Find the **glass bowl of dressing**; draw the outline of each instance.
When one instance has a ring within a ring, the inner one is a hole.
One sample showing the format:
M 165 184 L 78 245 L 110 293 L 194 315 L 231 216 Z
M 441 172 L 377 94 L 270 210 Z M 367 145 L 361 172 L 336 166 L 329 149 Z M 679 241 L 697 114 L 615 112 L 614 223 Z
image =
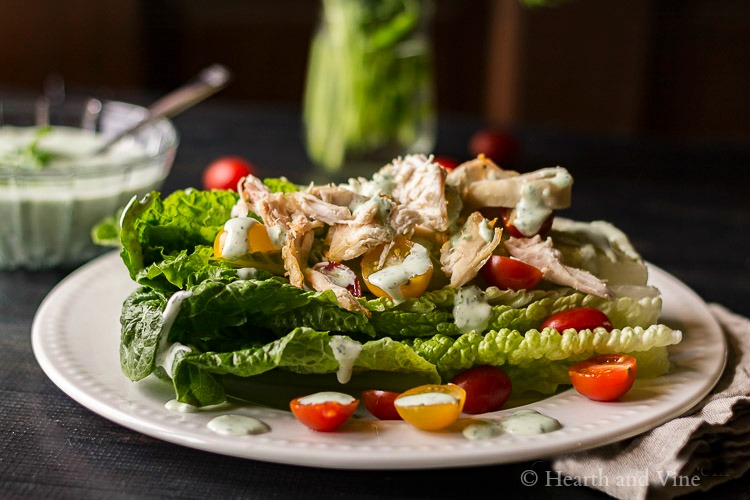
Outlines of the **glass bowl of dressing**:
M 113 215 L 132 198 L 161 187 L 171 168 L 179 141 L 177 132 L 169 119 L 161 119 L 147 125 L 116 143 L 102 154 L 91 154 L 110 138 L 145 118 L 148 113 L 144 107 L 115 101 L 100 101 L 93 99 L 68 100 L 52 107 L 42 100 L 14 100 L 0 102 L 0 270 L 23 269 L 72 268 L 90 259 L 103 250 L 92 242 L 91 230 L 100 220 Z

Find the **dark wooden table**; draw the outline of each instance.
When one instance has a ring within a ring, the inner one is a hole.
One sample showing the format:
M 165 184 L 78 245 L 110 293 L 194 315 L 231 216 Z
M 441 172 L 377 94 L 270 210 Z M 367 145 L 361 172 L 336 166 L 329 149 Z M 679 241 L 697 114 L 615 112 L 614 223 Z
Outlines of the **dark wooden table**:
M 126 429 L 85 409 L 62 392 L 44 374 L 33 356 L 30 340 L 31 325 L 37 307 L 52 287 L 67 275 L 69 269 L 40 272 L 0 272 L 0 497 L 41 498 L 117 498 L 150 497 L 224 498 L 348 497 L 369 498 L 472 498 L 499 493 L 509 497 L 601 497 L 600 493 L 583 487 L 523 486 L 520 475 L 531 468 L 544 478 L 550 466 L 547 460 L 507 465 L 432 471 L 339 471 L 290 466 L 227 457 L 176 446 Z M 694 144 L 636 143 L 601 137 L 581 137 L 548 131 L 520 130 L 525 149 L 519 168 L 525 170 L 561 164 L 575 176 L 573 206 L 563 214 L 572 218 L 609 220 L 625 230 L 646 259 L 686 282 L 708 302 L 718 302 L 741 314 L 750 317 L 750 214 L 748 172 L 750 152 L 748 145 L 703 146 Z M 257 164 L 260 176 L 286 175 L 296 182 L 306 181 L 314 172 L 301 146 L 299 115 L 294 109 L 271 109 L 234 103 L 213 103 L 199 106 L 175 120 L 183 138 L 179 154 L 164 191 L 199 185 L 201 169 L 214 157 L 227 153 L 245 155 Z M 479 124 L 473 119 L 450 117 L 441 122 L 437 153 L 465 158 L 468 138 Z M 750 474 L 712 490 L 719 496 L 748 496 Z

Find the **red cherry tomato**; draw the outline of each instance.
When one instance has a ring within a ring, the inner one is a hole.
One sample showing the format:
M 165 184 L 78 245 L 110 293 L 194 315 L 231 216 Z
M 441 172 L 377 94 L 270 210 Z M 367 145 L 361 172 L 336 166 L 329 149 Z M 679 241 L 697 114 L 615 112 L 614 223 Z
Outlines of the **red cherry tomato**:
M 247 160 L 238 156 L 226 156 L 217 159 L 207 166 L 203 174 L 202 182 L 205 189 L 232 190 L 236 191 L 238 182 L 241 178 L 254 173 L 254 166 Z
M 560 332 L 572 328 L 576 330 L 591 329 L 599 327 L 603 327 L 609 332 L 612 328 L 612 323 L 606 314 L 594 308 L 580 307 L 561 311 L 552 315 L 545 320 L 540 329 L 549 328 L 553 328 Z
M 436 163 L 442 166 L 445 170 L 449 171 L 453 170 L 460 165 L 459 161 L 451 157 L 445 156 L 437 156 L 432 160 Z
M 633 384 L 636 376 L 636 359 L 628 355 L 612 354 L 606 354 L 593 357 L 569 368 L 569 375 L 574 388 L 581 394 L 594 401 L 613 401 L 619 398 L 629 391 Z
M 368 411 L 375 417 L 381 420 L 401 420 L 401 417 L 395 407 L 394 402 L 399 395 L 399 393 L 389 391 L 377 390 L 367 390 L 362 392 L 362 399 Z
M 466 399 L 463 409 L 464 413 L 475 414 L 490 412 L 500 409 L 510 397 L 512 390 L 512 383 L 507 374 L 499 367 L 485 365 L 473 367 L 457 375 L 451 382 L 466 390 Z
M 537 268 L 518 260 L 502 256 L 492 255 L 480 270 L 481 275 L 488 284 L 502 289 L 519 290 L 530 290 L 534 289 L 542 278 L 542 272 Z
M 513 137 L 507 133 L 498 130 L 487 129 L 476 132 L 471 138 L 469 145 L 469 151 L 474 157 L 483 154 L 488 157 L 501 166 L 514 164 L 519 153 L 520 147 L 518 141 Z
M 333 392 L 322 392 L 297 398 L 290 402 L 290 408 L 295 417 L 303 424 L 313 430 L 324 432 L 334 431 L 344 423 L 354 412 L 359 404 L 359 400 L 343 393 Z

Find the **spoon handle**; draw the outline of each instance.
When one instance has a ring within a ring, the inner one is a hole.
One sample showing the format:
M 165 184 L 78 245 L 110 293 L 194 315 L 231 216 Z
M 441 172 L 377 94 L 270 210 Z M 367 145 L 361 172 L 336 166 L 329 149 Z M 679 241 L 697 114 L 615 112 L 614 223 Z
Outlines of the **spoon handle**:
M 146 116 L 130 127 L 118 133 L 108 140 L 92 154 L 96 155 L 101 154 L 123 138 L 136 132 L 148 124 L 161 118 L 170 118 L 182 112 L 224 88 L 229 82 L 231 78 L 231 73 L 225 66 L 214 64 L 202 70 L 194 81 L 188 83 L 159 99 L 148 108 Z

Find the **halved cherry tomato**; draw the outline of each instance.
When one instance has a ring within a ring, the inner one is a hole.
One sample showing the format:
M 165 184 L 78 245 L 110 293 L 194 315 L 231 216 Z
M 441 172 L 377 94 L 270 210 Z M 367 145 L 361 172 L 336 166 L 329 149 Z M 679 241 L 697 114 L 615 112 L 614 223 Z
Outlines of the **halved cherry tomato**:
M 297 398 L 290 402 L 290 408 L 295 417 L 303 424 L 313 430 L 324 432 L 334 431 L 344 423 L 354 412 L 359 404 L 359 400 L 349 395 L 336 392 L 321 392 L 314 394 Z
M 394 402 L 399 395 L 399 393 L 381 390 L 367 390 L 362 392 L 362 399 L 368 411 L 375 417 L 381 420 L 401 420 L 401 417 L 395 407 Z
M 549 232 L 552 226 L 554 219 L 554 213 L 552 213 L 545 219 L 537 233 L 527 236 L 520 232 L 516 226 L 511 221 L 513 209 L 504 207 L 500 211 L 501 218 L 502 218 L 505 230 L 509 235 L 518 238 L 532 237 L 538 234 L 544 238 Z
M 248 253 L 259 252 L 272 252 L 280 250 L 273 245 L 264 225 L 258 222 L 250 225 L 247 231 L 248 247 Z M 223 258 L 225 244 L 228 233 L 226 230 L 222 230 L 216 237 L 214 243 L 214 256 L 217 258 Z M 232 260 L 232 262 L 240 265 L 244 262 L 241 258 Z
M 414 248 L 418 244 L 399 236 L 395 238 L 394 243 L 388 253 L 383 266 L 378 266 L 382 250 L 381 246 L 363 255 L 361 262 L 362 276 L 368 289 L 378 297 L 386 297 L 394 299 L 388 292 L 369 281 L 370 276 L 383 269 L 402 264 L 409 256 Z M 416 275 L 406 276 L 403 283 L 396 289 L 404 297 L 418 297 L 422 295 L 429 284 L 433 270 L 431 261 L 427 270 Z
M 247 160 L 239 156 L 225 156 L 217 159 L 208 165 L 203 173 L 202 182 L 205 189 L 214 189 L 223 190 L 227 189 L 236 191 L 239 180 L 255 171 L 254 166 Z
M 470 153 L 474 156 L 481 154 L 485 155 L 501 166 L 506 166 L 514 164 L 518 156 L 520 149 L 519 143 L 514 137 L 507 133 L 499 130 L 488 129 L 478 131 L 470 138 L 469 149 Z
M 397 397 L 394 404 L 400 416 L 409 423 L 422 430 L 438 430 L 446 427 L 456 421 L 462 411 L 466 397 L 466 393 L 463 388 L 453 384 L 443 385 L 431 385 L 421 386 L 408 390 Z
M 458 374 L 451 382 L 465 390 L 466 394 L 466 399 L 463 410 L 465 413 L 476 414 L 490 412 L 500 409 L 510 396 L 512 389 L 512 383 L 505 371 L 495 366 L 484 365 L 473 367 Z
M 540 330 L 547 328 L 553 328 L 562 333 L 564 330 L 572 328 L 576 330 L 593 329 L 598 327 L 602 327 L 609 331 L 612 329 L 612 323 L 606 314 L 594 308 L 580 307 L 561 311 L 550 316 L 545 320 L 541 326 Z
M 331 282 L 346 289 L 356 297 L 361 297 L 362 294 L 360 282 L 353 270 L 346 265 L 336 262 L 326 262 L 315 263 L 313 269 L 327 276 Z
M 453 170 L 460 165 L 459 161 L 451 157 L 445 156 L 435 156 L 433 159 L 434 162 L 442 166 L 445 170 L 449 171 Z
M 492 255 L 480 270 L 481 275 L 488 284 L 502 289 L 521 290 L 530 290 L 534 289 L 542 278 L 542 272 L 537 268 L 518 260 L 502 256 Z
M 569 369 L 569 375 L 574 388 L 580 393 L 590 399 L 597 401 L 612 401 L 618 399 L 630 390 L 636 377 L 637 366 L 636 359 L 628 355 L 612 354 L 605 354 L 596 356 L 575 365 Z

